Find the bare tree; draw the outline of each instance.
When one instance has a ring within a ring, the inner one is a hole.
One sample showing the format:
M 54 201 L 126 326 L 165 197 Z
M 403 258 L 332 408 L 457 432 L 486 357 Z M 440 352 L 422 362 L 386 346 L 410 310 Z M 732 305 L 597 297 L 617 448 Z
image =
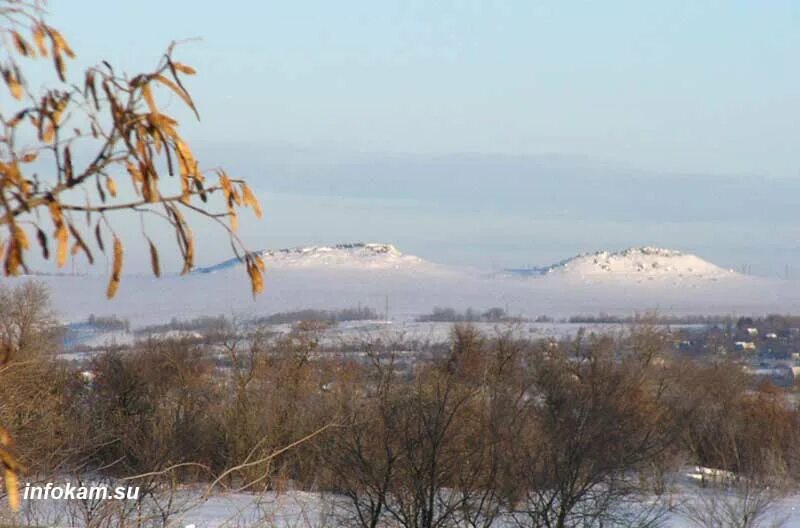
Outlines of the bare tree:
M 367 528 L 378 528 L 386 515 L 386 503 L 402 454 L 395 446 L 395 418 L 399 410 L 394 394 L 399 383 L 393 361 L 383 364 L 379 356 L 370 355 L 372 362 L 367 374 L 355 378 L 356 390 L 352 398 L 344 404 L 342 414 L 345 420 L 343 430 L 321 446 L 322 459 L 332 475 L 331 490 L 345 499 L 334 502 L 334 507 L 339 506 L 339 518 L 342 523 Z
M 716 365 L 718 378 L 705 391 L 702 410 L 696 414 L 686 435 L 699 463 L 700 488 L 681 508 L 682 515 L 695 525 L 719 528 L 753 528 L 782 525 L 785 521 L 775 510 L 776 503 L 792 489 L 792 472 L 796 471 L 798 422 L 796 412 L 786 406 L 779 393 L 750 391 L 748 385 L 741 383 L 741 372 Z
M 654 352 L 660 349 L 660 343 L 638 344 L 628 353 L 614 340 L 607 338 L 585 340 L 580 338 L 560 348 L 552 343 L 535 352 L 529 359 L 531 381 L 527 396 L 527 427 L 514 450 L 518 461 L 516 477 L 522 489 L 512 516 L 520 526 L 559 528 L 578 526 L 628 525 L 648 526 L 660 518 L 660 510 L 643 511 L 627 507 L 643 499 L 636 473 L 674 444 L 675 418 L 659 403 L 666 381 L 653 366 Z
M 68 382 L 66 371 L 52 361 L 57 350 L 57 332 L 49 302 L 49 295 L 45 287 L 31 281 L 12 288 L 0 285 L 0 424 L 28 431 L 20 441 L 25 441 L 27 457 L 38 460 L 40 467 L 52 466 L 58 457 L 54 456 L 70 437 L 63 428 L 66 419 L 59 393 Z M 4 473 L 6 488 L 12 507 L 18 506 L 17 476 L 23 465 L 14 448 L 10 434 L 0 426 L 0 468 Z

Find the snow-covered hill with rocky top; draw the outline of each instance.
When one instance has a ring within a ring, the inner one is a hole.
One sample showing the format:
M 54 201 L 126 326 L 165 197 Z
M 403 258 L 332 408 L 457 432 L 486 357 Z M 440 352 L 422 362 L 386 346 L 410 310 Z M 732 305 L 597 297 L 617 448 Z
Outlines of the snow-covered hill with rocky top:
M 302 268 L 383 269 L 399 269 L 426 264 L 424 260 L 418 257 L 401 253 L 394 245 L 382 243 L 346 243 L 328 246 L 316 245 L 282 249 L 266 250 L 256 252 L 262 256 L 269 267 Z M 241 265 L 241 261 L 237 259 L 230 259 L 216 265 L 196 269 L 195 273 L 212 273 Z
M 647 279 L 707 278 L 716 279 L 737 275 L 733 271 L 722 268 L 695 255 L 669 249 L 650 247 L 639 247 L 616 252 L 601 251 L 601 252 L 581 254 L 549 266 L 524 270 L 510 270 L 508 271 L 532 275 L 563 276 L 567 277 L 599 279 L 606 278 L 632 279 L 636 280 Z

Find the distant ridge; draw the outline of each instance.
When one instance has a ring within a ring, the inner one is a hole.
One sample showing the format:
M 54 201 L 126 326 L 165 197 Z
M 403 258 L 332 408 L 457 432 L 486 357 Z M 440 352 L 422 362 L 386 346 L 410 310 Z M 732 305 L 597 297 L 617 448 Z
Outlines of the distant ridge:
M 736 274 L 731 270 L 727 270 L 694 255 L 671 249 L 644 246 L 631 248 L 616 252 L 602 251 L 591 253 L 583 253 L 548 266 L 516 269 L 506 269 L 505 272 L 515 275 L 532 276 L 553 275 L 558 274 L 579 277 L 603 276 L 624 278 L 629 276 L 642 278 L 697 277 L 717 278 Z
M 382 308 L 388 303 L 392 321 L 411 321 L 437 307 L 488 309 L 497 306 L 508 306 L 507 311 L 533 318 L 542 315 L 557 317 L 604 313 L 620 315 L 653 312 L 676 315 L 699 314 L 761 314 L 800 311 L 800 281 L 739 275 L 693 255 L 667 249 L 643 247 L 616 252 L 603 251 L 575 256 L 553 265 L 523 270 L 525 278 L 514 272 L 488 274 L 478 269 L 433 263 L 405 254 L 390 244 L 353 243 L 266 250 L 258 253 L 264 256 L 267 269 L 268 291 L 253 300 L 244 274 L 243 263 L 234 259 L 196 270 L 189 278 L 170 273 L 157 280 L 149 274 L 132 274 L 123 279 L 119 302 L 110 305 L 105 298 L 108 277 L 102 275 L 37 277 L 52 290 L 56 308 L 64 320 L 79 322 L 94 314 L 115 314 L 139 325 L 160 323 L 173 317 L 189 318 L 233 313 L 258 316 L 309 308 L 331 310 L 361 305 Z M 20 280 L 3 277 L 2 282 Z

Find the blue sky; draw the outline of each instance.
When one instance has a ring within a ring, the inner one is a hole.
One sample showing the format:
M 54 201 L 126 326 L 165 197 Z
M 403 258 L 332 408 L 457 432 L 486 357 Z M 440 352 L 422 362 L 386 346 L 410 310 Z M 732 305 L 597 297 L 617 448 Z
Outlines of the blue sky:
M 503 265 L 542 261 L 584 250 L 649 243 L 685 247 L 732 266 L 751 261 L 768 273 L 782 271 L 785 262 L 800 261 L 794 222 L 785 198 L 766 191 L 765 201 L 753 202 L 753 192 L 772 187 L 794 191 L 800 165 L 796 155 L 800 129 L 800 3 L 788 1 L 549 1 L 387 1 L 205 2 L 178 0 L 125 2 L 75 1 L 50 3 L 51 21 L 63 30 L 84 65 L 106 58 L 132 72 L 151 66 L 171 39 L 202 38 L 179 48 L 178 57 L 199 69 L 191 87 L 203 119 L 195 124 L 183 113 L 188 136 L 207 149 L 209 159 L 237 165 L 271 200 L 273 216 L 247 233 L 253 245 L 336 241 L 366 237 L 400 243 L 432 259 Z M 441 158 L 452 155 L 478 156 L 485 178 L 471 173 L 473 193 L 462 192 L 462 204 L 446 203 L 446 195 L 426 192 L 425 177 L 458 187 L 459 173 Z M 543 154 L 563 154 L 571 179 L 549 201 L 519 205 L 519 193 L 536 193 Z M 647 180 L 666 187 L 676 177 L 687 195 L 697 192 L 693 210 L 723 198 L 727 214 L 686 216 L 679 193 L 662 203 L 647 190 Z M 586 196 L 577 203 L 568 199 L 570 189 L 587 187 L 579 178 L 588 178 L 611 191 L 615 209 L 593 206 Z M 408 188 L 381 184 L 381 172 L 411 171 Z M 496 182 L 507 190 L 483 201 L 497 171 L 524 175 Z M 685 179 L 692 175 L 730 176 L 736 179 L 719 198 L 712 191 L 721 184 L 713 178 Z M 617 210 L 644 200 L 654 206 L 620 215 Z M 614 186 L 615 179 L 633 176 L 646 183 Z M 362 192 L 357 178 L 370 183 L 371 192 Z M 297 217 L 306 203 L 309 217 Z M 559 221 L 551 207 L 567 215 Z
M 781 176 L 796 174 L 800 166 L 794 154 L 800 114 L 797 58 L 800 54 L 800 3 L 787 1 L 551 2 L 390 1 L 202 2 L 184 0 L 123 2 L 76 1 L 51 3 L 54 20 L 62 24 L 85 62 L 107 57 L 131 68 L 148 66 L 171 39 L 201 37 L 204 41 L 185 45 L 180 54 L 201 70 L 194 89 L 205 118 L 195 135 L 210 140 L 275 141 L 393 152 L 571 153 L 596 156 L 666 170 L 753 173 Z

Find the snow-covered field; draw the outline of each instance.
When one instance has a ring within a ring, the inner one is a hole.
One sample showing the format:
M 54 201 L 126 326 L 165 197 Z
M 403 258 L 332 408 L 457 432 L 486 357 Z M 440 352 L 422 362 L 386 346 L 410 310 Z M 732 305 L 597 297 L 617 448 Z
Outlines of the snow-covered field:
M 441 265 L 403 254 L 389 244 L 348 244 L 329 247 L 318 246 L 263 252 L 267 266 L 266 293 L 253 300 L 243 268 L 236 260 L 201 269 L 187 276 L 168 275 L 159 279 L 146 275 L 125 275 L 117 299 L 105 301 L 106 276 L 37 276 L 51 286 L 56 307 L 64 321 L 84 321 L 90 314 L 103 315 L 113 314 L 130 320 L 134 327 L 206 315 L 268 315 L 277 312 L 309 308 L 328 309 L 368 306 L 383 314 L 387 301 L 391 321 L 409 321 L 435 307 L 477 308 L 503 307 L 512 315 L 565 317 L 573 315 L 605 313 L 623 315 L 647 312 L 663 314 L 720 314 L 729 315 L 800 312 L 800 281 L 745 276 L 719 267 L 693 255 L 655 248 L 639 248 L 616 253 L 585 254 L 549 267 L 497 272 Z
M 346 501 L 343 497 L 315 492 L 292 491 L 253 493 L 220 493 L 205 497 L 202 489 L 182 489 L 173 494 L 167 526 L 177 528 L 252 528 L 267 526 L 277 528 L 332 528 L 345 525 L 347 513 Z M 10 514 L 5 506 L 0 506 L 0 522 L 17 522 L 22 526 L 42 526 L 65 527 L 81 525 L 86 511 L 79 501 L 30 501 L 24 501 L 22 511 L 15 515 Z M 660 526 L 667 528 L 685 528 L 699 526 L 688 521 L 685 513 L 693 505 L 709 504 L 701 499 L 715 493 L 718 500 L 732 506 L 736 500 L 730 494 L 683 483 L 660 498 L 652 497 L 639 504 L 643 509 L 658 504 L 665 509 Z M 800 526 L 800 495 L 789 495 L 771 501 L 757 526 L 791 528 Z M 500 518 L 492 525 L 501 528 L 518 526 L 509 519 Z M 144 518 L 158 519 L 156 512 L 148 513 L 145 509 Z M 97 518 L 102 517 L 97 509 L 94 514 Z
M 269 526 L 277 528 L 331 528 L 343 525 L 335 505 L 341 498 L 306 492 L 289 492 L 282 494 L 269 493 L 257 495 L 233 494 L 215 496 L 181 514 L 176 521 L 176 526 L 193 526 L 197 528 L 218 528 L 254 526 Z M 777 500 L 769 508 L 759 526 L 791 528 L 800 526 L 800 496 L 793 495 Z M 694 525 L 679 510 L 679 505 L 686 506 L 699 498 L 700 489 L 684 487 L 670 496 L 660 499 L 674 506 L 674 510 L 665 514 L 661 525 L 665 528 L 687 528 Z M 518 525 L 510 520 L 500 520 L 492 526 L 504 528 Z

